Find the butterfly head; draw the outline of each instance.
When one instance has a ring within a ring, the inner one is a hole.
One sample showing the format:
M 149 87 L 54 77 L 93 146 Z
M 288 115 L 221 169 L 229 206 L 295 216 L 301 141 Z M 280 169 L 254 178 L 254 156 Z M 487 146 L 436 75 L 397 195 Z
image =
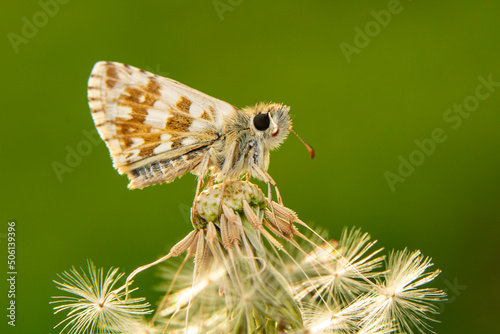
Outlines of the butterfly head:
M 262 103 L 256 105 L 253 110 L 252 115 L 250 118 L 250 127 L 254 132 L 257 138 L 258 138 L 265 142 L 270 149 L 276 148 L 285 140 L 289 133 L 292 125 L 289 113 L 289 107 L 281 104 L 271 103 Z

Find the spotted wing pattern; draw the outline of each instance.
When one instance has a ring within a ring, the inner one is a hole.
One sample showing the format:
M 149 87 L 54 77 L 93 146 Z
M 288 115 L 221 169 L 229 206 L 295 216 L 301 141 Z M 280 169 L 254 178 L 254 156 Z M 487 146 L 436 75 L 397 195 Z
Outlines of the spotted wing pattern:
M 97 62 L 94 67 L 89 79 L 88 96 L 93 118 L 99 133 L 109 149 L 115 167 L 120 174 L 126 173 L 130 180 L 129 188 L 143 188 L 149 185 L 172 181 L 197 167 L 212 144 L 219 139 L 224 125 L 224 120 L 239 110 L 227 103 L 209 96 L 173 80 L 156 75 L 121 63 L 105 62 Z

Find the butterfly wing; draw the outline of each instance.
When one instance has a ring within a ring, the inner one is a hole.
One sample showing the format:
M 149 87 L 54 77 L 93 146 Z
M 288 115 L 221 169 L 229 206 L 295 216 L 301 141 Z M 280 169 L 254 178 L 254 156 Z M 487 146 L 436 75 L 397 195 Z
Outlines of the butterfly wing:
M 97 62 L 94 67 L 89 79 L 88 92 L 89 103 L 97 129 L 110 151 L 114 166 L 120 174 L 126 173 L 130 180 L 129 188 L 142 188 L 149 185 L 172 181 L 195 168 L 213 143 L 219 139 L 226 119 L 239 110 L 235 107 L 168 78 L 161 77 L 125 64 L 109 62 Z

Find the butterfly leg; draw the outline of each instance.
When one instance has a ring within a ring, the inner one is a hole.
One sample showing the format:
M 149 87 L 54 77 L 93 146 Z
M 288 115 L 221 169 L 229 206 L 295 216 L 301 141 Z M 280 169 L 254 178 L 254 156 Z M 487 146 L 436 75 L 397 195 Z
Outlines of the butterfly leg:
M 238 144 L 235 142 L 233 142 L 230 147 L 228 151 L 229 151 L 229 154 L 225 160 L 221 170 L 221 175 L 223 176 L 222 183 L 222 189 L 219 202 L 218 213 L 219 217 L 222 213 L 222 206 L 228 179 L 228 175 L 230 171 L 233 167 L 234 161 L 233 163 L 234 154 L 237 148 L 238 148 Z
M 200 168 L 199 172 L 198 179 L 195 196 L 195 199 L 199 196 L 202 185 L 205 178 L 208 173 L 209 169 L 208 167 L 210 159 L 210 152 L 209 152 L 204 155 L 202 162 L 200 164 Z
M 268 197 L 267 199 L 269 203 L 270 210 L 272 213 L 274 217 L 274 219 L 281 219 L 277 217 L 272 204 L 272 185 L 275 189 L 278 202 L 282 207 L 283 205 L 283 201 L 278 188 L 275 182 L 271 176 L 265 171 L 255 164 L 250 163 L 250 169 L 254 170 L 256 176 L 268 184 Z M 292 221 L 289 221 L 290 226 L 293 230 L 293 225 Z
M 255 164 L 250 161 L 250 166 L 253 171 L 254 171 L 256 176 L 268 184 L 268 200 L 272 202 L 272 186 L 275 189 L 278 202 L 281 205 L 283 205 L 283 201 L 280 193 L 276 183 L 272 177 L 265 171 Z

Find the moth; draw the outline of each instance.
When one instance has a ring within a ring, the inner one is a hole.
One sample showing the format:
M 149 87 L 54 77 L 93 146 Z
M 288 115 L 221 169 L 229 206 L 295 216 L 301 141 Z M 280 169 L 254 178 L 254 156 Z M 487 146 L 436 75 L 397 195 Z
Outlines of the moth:
M 271 184 L 275 187 L 278 197 L 281 201 L 275 182 L 267 172 L 269 164 L 269 151 L 279 147 L 291 130 L 292 124 L 289 113 L 289 107 L 278 103 L 258 103 L 254 106 L 241 109 L 168 78 L 162 77 L 128 65 L 112 62 L 97 62 L 92 69 L 88 84 L 88 94 L 89 104 L 97 130 L 109 149 L 113 164 L 120 174 L 127 174 L 130 181 L 128 188 L 139 188 L 171 181 L 189 172 L 198 176 L 197 194 L 200 189 L 202 179 L 208 174 L 216 183 L 234 180 L 245 174 L 249 177 L 254 177 L 267 183 L 271 194 Z M 303 141 L 313 157 L 314 151 Z

